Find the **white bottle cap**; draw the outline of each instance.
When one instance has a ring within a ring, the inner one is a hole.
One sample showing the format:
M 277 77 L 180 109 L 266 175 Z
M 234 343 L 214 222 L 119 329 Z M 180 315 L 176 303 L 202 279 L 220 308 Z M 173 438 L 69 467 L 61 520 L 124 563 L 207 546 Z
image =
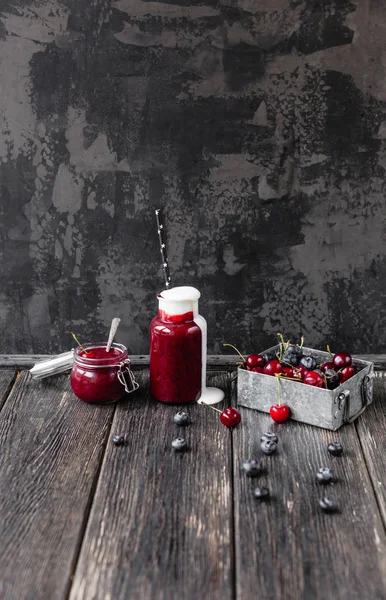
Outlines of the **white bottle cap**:
M 201 295 L 199 291 L 195 288 L 190 286 L 179 286 L 163 291 L 158 295 L 159 305 L 159 309 L 172 316 L 186 314 L 184 313 L 192 312 L 194 317 L 198 316 L 198 301 Z

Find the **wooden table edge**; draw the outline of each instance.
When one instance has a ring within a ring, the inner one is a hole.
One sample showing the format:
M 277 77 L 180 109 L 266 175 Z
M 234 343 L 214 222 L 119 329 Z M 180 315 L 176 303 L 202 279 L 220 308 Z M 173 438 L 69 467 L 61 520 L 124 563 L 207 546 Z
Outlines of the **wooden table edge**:
M 31 354 L 0 354 L 0 368 L 21 369 L 31 368 L 36 362 L 49 359 L 55 355 Z M 207 360 L 207 365 L 209 369 L 216 368 L 237 369 L 237 363 L 241 358 L 237 355 L 208 355 Z M 352 355 L 356 358 L 368 361 L 373 362 L 375 369 L 379 371 L 386 370 L 386 354 L 362 354 L 360 355 Z M 149 355 L 143 354 L 138 355 L 131 355 L 130 358 L 132 365 L 137 368 L 146 367 L 149 365 Z

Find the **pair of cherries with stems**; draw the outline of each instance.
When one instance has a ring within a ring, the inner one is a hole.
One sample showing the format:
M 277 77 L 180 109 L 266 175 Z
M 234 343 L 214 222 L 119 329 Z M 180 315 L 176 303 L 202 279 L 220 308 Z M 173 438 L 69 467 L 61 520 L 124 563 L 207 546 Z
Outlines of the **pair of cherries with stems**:
M 287 379 L 293 379 L 290 377 L 286 377 L 282 372 L 281 366 L 279 360 L 274 360 L 267 363 L 265 359 L 262 355 L 250 354 L 245 358 L 235 346 L 231 344 L 223 343 L 224 347 L 230 347 L 234 349 L 242 359 L 242 363 L 236 363 L 243 365 L 249 370 L 256 372 L 264 373 L 268 375 L 273 375 L 277 377 L 278 387 L 278 400 L 277 404 L 272 405 L 269 412 L 272 419 L 277 423 L 281 423 L 287 421 L 290 416 L 290 408 L 281 402 L 280 385 L 280 378 Z M 266 367 L 270 367 L 267 370 Z

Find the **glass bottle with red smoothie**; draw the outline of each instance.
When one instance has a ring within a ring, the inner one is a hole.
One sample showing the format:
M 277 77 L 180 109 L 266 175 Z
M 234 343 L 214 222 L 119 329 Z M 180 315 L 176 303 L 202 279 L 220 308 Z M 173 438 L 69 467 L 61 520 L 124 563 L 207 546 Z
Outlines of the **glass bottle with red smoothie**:
M 191 286 L 182 286 L 165 290 L 158 295 L 159 307 L 158 314 L 152 321 L 150 325 L 150 390 L 153 397 L 162 402 L 169 403 L 190 403 L 198 401 L 204 401 L 209 404 L 216 403 L 222 400 L 224 395 L 221 390 L 206 387 L 206 357 L 207 335 L 206 321 L 198 312 L 198 301 L 201 292 Z

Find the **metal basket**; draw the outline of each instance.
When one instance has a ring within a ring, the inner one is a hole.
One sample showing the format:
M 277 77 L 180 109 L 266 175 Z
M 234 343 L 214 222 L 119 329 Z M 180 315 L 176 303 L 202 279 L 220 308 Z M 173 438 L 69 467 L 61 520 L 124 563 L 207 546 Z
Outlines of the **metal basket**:
M 333 390 L 318 388 L 295 381 L 280 379 L 280 391 L 281 403 L 288 405 L 291 411 L 291 419 L 335 431 L 344 424 L 354 421 L 372 401 L 373 389 L 374 365 L 370 362 L 354 358 L 353 365 L 357 371 L 355 375 Z M 272 376 L 258 373 L 239 368 L 237 386 L 238 404 L 245 407 L 251 408 L 265 412 L 269 412 L 271 406 L 278 402 L 278 385 L 277 378 Z M 321 362 L 331 360 L 331 356 L 326 352 L 304 347 L 302 352 L 306 355 L 311 355 Z M 277 345 L 265 351 L 273 360 L 281 346 Z

